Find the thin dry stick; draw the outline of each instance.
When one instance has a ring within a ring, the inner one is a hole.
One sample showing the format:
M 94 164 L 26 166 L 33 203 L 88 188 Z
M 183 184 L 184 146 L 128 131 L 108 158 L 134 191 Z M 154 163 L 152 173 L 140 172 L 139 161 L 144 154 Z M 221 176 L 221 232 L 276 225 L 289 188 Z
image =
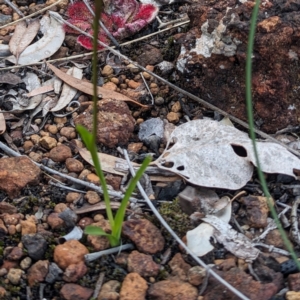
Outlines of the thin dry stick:
M 161 77 L 143 67 L 132 60 L 118 51 L 104 43 L 98 40 L 98 44 L 125 60 L 151 75 L 170 87 L 175 90 L 190 98 L 204 106 L 212 110 L 216 111 L 224 116 L 229 118 L 233 121 L 241 125 L 245 128 L 250 129 L 247 123 L 231 115 L 215 106 L 196 96 L 180 88 Z M 279 141 L 267 134 L 257 129 L 254 129 L 255 133 L 261 136 L 282 146 L 297 156 L 300 156 L 299 152 L 291 148 Z M 87 36 L 93 38 L 90 34 L 88 34 L 70 23 L 62 19 L 62 17 L 58 14 L 50 11 L 49 13 L 59 21 L 65 23 L 70 27 Z
M 168 231 L 186 252 L 200 265 L 204 268 L 205 268 L 207 272 L 213 276 L 222 284 L 236 295 L 242 299 L 245 300 L 249 300 L 249 299 L 236 289 L 232 286 L 216 273 L 198 257 L 190 250 L 176 234 L 162 217 L 146 194 L 141 184 L 138 181 L 137 186 L 141 194 L 152 211 L 157 218 L 161 223 Z M 126 150 L 123 151 L 126 160 L 128 164 L 130 172 L 132 176 L 135 176 L 135 172 L 129 159 L 128 154 Z
M 23 20 L 24 20 L 28 19 L 45 11 L 61 2 L 63 0 L 58 0 L 58 1 L 42 9 L 27 16 L 25 16 L 25 17 L 12 22 L 4 25 L 2 26 L 0 26 L 0 29 L 2 29 L 9 26 L 13 25 Z

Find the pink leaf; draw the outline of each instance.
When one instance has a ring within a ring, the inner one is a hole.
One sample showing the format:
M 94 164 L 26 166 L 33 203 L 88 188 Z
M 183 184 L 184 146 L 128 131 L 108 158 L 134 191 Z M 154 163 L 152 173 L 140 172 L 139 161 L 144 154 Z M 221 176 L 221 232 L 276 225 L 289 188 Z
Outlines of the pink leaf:
M 113 36 L 120 39 L 128 37 L 139 31 L 150 23 L 154 19 L 158 12 L 158 7 L 150 4 L 141 4 L 135 0 L 108 0 L 105 6 L 105 11 L 101 16 L 101 20 Z M 93 20 L 93 16 L 83 2 L 77 1 L 70 5 L 67 11 L 69 18 L 69 22 L 84 31 L 93 34 L 92 26 Z M 76 41 L 85 48 L 91 50 L 92 48 L 92 39 L 81 34 Z M 105 43 L 109 43 L 109 39 L 103 30 L 101 28 L 98 37 L 99 40 Z M 78 34 L 77 31 L 65 25 L 65 30 L 70 33 Z

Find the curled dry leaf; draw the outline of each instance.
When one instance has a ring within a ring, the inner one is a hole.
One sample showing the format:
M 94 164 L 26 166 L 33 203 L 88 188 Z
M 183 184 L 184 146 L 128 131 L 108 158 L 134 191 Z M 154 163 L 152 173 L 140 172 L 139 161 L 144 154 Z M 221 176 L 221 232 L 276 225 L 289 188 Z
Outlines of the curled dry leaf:
M 4 83 L 8 84 L 15 85 L 22 83 L 22 79 L 18 76 L 10 72 L 5 72 L 7 73 L 0 74 L 0 83 Z
M 67 74 L 59 70 L 59 69 L 48 63 L 47 62 L 48 67 L 53 71 L 56 76 L 72 87 L 80 91 L 89 95 L 93 95 L 93 84 L 88 82 L 83 81 Z M 111 99 L 125 101 L 130 102 L 142 107 L 148 108 L 148 106 L 146 105 L 141 104 L 138 102 L 120 93 L 109 90 L 99 86 L 97 87 L 97 91 L 98 97 L 100 97 L 106 99 Z
M 51 56 L 59 49 L 63 42 L 65 37 L 65 33 L 61 24 L 54 17 L 45 15 L 40 22 L 40 30 L 43 34 L 43 37 L 36 42 L 27 47 L 19 58 L 19 60 L 17 60 L 16 56 L 11 56 L 6 59 L 11 62 L 17 64 L 23 65 L 35 63 L 40 61 Z
M 2 135 L 6 130 L 6 124 L 4 115 L 0 110 L 0 135 Z
M 63 88 L 59 99 L 57 103 L 51 110 L 53 112 L 59 111 L 68 105 L 77 93 L 77 89 L 73 88 L 67 84 L 65 83 L 63 86 Z M 76 67 L 73 67 L 69 69 L 66 74 L 67 74 L 74 77 L 75 78 L 80 79 L 78 80 L 82 79 L 83 74 L 82 70 Z
M 188 181 L 196 185 L 208 187 L 223 188 L 234 190 L 243 187 L 251 178 L 253 171 L 253 167 L 256 163 L 251 139 L 246 134 L 231 126 L 223 125 L 215 121 L 204 119 L 206 120 L 194 120 L 177 127 L 172 133 L 166 147 L 166 149 L 156 163 L 158 167 L 175 173 L 183 177 Z M 294 170 L 300 170 L 300 160 L 283 147 L 277 144 L 268 142 L 257 142 L 257 146 L 261 164 L 262 171 L 268 173 L 277 173 L 289 175 L 295 177 Z
M 238 232 L 231 227 L 228 223 L 217 217 L 213 215 L 209 215 L 202 219 L 202 220 L 207 223 L 211 225 L 215 228 L 213 235 L 219 243 L 223 244 L 226 249 L 238 257 L 243 259 L 248 262 L 252 262 L 256 259 L 260 252 L 259 250 L 252 246 L 251 241 L 244 235 Z
M 25 20 L 21 21 L 16 25 L 14 33 L 11 39 L 10 40 L 9 45 L 11 53 L 16 57 L 16 64 L 18 64 L 18 61 L 21 54 L 26 48 L 33 40 L 37 34 L 39 30 L 40 26 L 40 20 L 36 19 L 32 21 L 27 25 L 27 24 Z
M 18 102 L 13 102 L 13 107 L 11 111 L 12 112 L 17 112 L 15 113 L 21 112 L 25 110 L 30 110 L 36 108 L 42 100 L 42 95 L 37 95 L 30 98 L 29 99 L 25 97 L 21 98 Z M 28 71 L 26 75 L 23 79 L 23 81 L 26 85 L 26 88 L 29 92 L 40 87 L 41 86 L 40 81 L 37 75 L 33 73 L 29 72 Z
M 186 238 L 187 236 L 187 245 L 190 250 L 196 255 L 200 257 L 206 254 L 214 249 L 214 246 L 209 242 L 214 235 L 215 231 L 214 227 L 210 224 L 203 222 L 193 230 L 187 231 Z M 231 201 L 228 201 L 226 206 L 222 209 L 218 210 L 213 216 L 221 220 L 226 224 L 230 221 L 232 209 Z M 222 197 L 220 202 L 223 203 Z M 209 214 L 205 217 L 210 216 Z

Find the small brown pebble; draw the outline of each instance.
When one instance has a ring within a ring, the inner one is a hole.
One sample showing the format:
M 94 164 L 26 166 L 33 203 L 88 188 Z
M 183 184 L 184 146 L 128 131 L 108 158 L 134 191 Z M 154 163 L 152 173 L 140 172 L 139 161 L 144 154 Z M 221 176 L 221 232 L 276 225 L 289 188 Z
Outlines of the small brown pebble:
M 66 196 L 66 202 L 71 203 L 78 201 L 81 197 L 81 194 L 76 192 L 69 192 Z
M 58 131 L 58 130 L 56 125 L 49 125 L 47 128 L 48 132 L 55 135 Z
M 100 197 L 97 192 L 93 191 L 89 191 L 85 194 L 84 198 L 88 201 L 88 203 L 92 205 L 97 203 L 101 201 Z
M 67 209 L 67 205 L 64 203 L 59 203 L 55 205 L 54 210 L 55 213 L 60 213 Z
M 116 291 L 120 289 L 120 284 L 118 281 L 114 280 L 111 280 L 107 282 L 103 284 L 103 285 L 98 296 L 97 300 L 119 300 L 119 293 Z
M 78 136 L 77 135 L 75 128 L 71 127 L 64 127 L 60 130 L 60 134 L 65 137 L 69 140 L 74 139 Z
M 42 154 L 34 152 L 30 152 L 28 156 L 34 161 L 39 163 L 41 162 L 43 158 Z
M 139 142 L 141 143 L 130 143 L 128 146 L 128 151 L 133 151 L 131 152 L 137 153 L 142 149 L 143 145 L 143 143 Z
M 65 124 L 67 121 L 67 117 L 54 117 L 54 123 L 59 124 Z
M 80 173 L 80 174 L 78 178 L 81 180 L 86 180 L 87 176 L 92 173 L 90 172 L 92 171 L 85 169 Z
M 179 119 L 179 114 L 174 112 L 169 112 L 167 115 L 167 119 L 170 123 L 174 123 L 174 124 L 178 123 Z
M 111 82 L 108 82 L 104 84 L 103 87 L 103 88 L 107 89 L 111 91 L 116 91 L 117 89 L 117 85 L 115 83 Z
M 70 148 L 67 146 L 63 145 L 59 145 L 51 150 L 49 154 L 49 158 L 56 162 L 64 162 L 67 158 L 71 158 L 72 157 L 72 153 Z
M 108 76 L 112 75 L 114 72 L 113 68 L 109 65 L 105 65 L 101 72 L 102 75 L 107 77 Z
M 119 84 L 119 79 L 115 77 L 113 77 L 109 80 L 112 82 L 117 85 Z
M 99 185 L 100 184 L 99 179 L 99 178 L 96 174 L 92 173 L 88 174 L 86 177 L 87 181 L 88 181 L 96 185 Z
M 60 214 L 56 213 L 51 213 L 47 218 L 47 222 L 53 230 L 54 229 L 58 229 L 63 227 L 64 225 L 64 221 L 60 218 L 57 216 Z
M 93 219 L 88 217 L 85 217 L 79 220 L 81 221 L 78 222 L 78 226 L 83 229 L 87 226 L 92 224 L 94 221 Z
M 68 284 L 64 284 L 60 291 L 60 292 L 62 299 L 67 300 L 88 300 L 90 299 L 92 295 L 94 290 L 86 287 L 83 287 L 77 284 L 71 283 L 66 283 Z
M 50 150 L 56 147 L 57 143 L 56 139 L 48 136 L 45 136 L 40 139 L 39 144 L 44 148 L 48 150 Z
M 131 273 L 127 274 L 122 284 L 121 290 L 120 293 L 120 299 L 125 300 L 140 300 L 145 299 L 146 294 L 148 287 L 147 283 L 139 274 L 135 273 Z
M 41 138 L 39 135 L 35 134 L 33 135 L 31 135 L 30 138 L 31 140 L 35 145 L 38 144 Z
M 67 158 L 65 163 L 68 170 L 70 172 L 80 173 L 84 168 L 83 164 L 78 160 L 74 158 Z
M 21 232 L 22 236 L 25 235 L 29 234 L 33 234 L 37 232 L 36 223 L 32 220 L 34 219 L 29 219 L 31 220 L 20 221 L 22 227 L 22 231 Z
M 33 146 L 34 145 L 32 141 L 28 140 L 29 141 L 25 141 L 23 145 L 23 148 L 25 152 L 29 151 Z
M 171 111 L 176 113 L 180 111 L 181 111 L 181 105 L 179 101 L 176 101 L 174 105 L 172 106 Z
M 140 82 L 137 82 L 133 80 L 129 80 L 127 83 L 128 87 L 134 89 L 138 88 L 141 84 Z
M 84 255 L 89 253 L 88 249 L 82 244 L 79 241 L 75 240 L 71 240 L 67 241 L 63 244 L 56 246 L 54 250 L 54 255 L 53 257 L 58 266 L 64 270 L 69 266 L 72 264 L 76 264 L 82 262 L 84 262 Z
M 9 235 L 13 235 L 16 234 L 17 230 L 16 231 L 16 226 L 14 225 L 9 225 L 7 229 L 7 231 Z

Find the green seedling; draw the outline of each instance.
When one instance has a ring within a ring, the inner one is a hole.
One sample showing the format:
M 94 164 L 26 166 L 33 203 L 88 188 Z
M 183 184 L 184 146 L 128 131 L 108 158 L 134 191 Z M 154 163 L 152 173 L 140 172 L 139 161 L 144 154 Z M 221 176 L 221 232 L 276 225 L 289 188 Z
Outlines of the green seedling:
M 97 73 L 98 75 L 97 56 L 98 44 L 97 40 L 99 28 L 99 23 L 98 21 L 103 10 L 103 4 L 101 0 L 95 0 L 95 14 L 93 24 L 93 54 L 92 69 L 93 79 L 92 77 L 93 85 L 93 123 L 92 132 L 89 132 L 85 127 L 78 125 L 76 128 L 91 155 L 96 172 L 103 190 L 104 201 L 106 206 L 106 212 L 111 228 L 111 233 L 107 233 L 101 228 L 94 226 L 88 226 L 84 229 L 86 234 L 105 236 L 107 237 L 112 247 L 118 246 L 120 243 L 121 233 L 127 205 L 131 195 L 135 188 L 138 181 L 145 171 L 151 160 L 151 157 L 146 157 L 144 161 L 134 177 L 132 179 L 121 202 L 121 204 L 115 216 L 113 216 L 107 186 L 98 156 L 96 143 L 97 129 L 97 104 L 98 100 L 97 89 Z

